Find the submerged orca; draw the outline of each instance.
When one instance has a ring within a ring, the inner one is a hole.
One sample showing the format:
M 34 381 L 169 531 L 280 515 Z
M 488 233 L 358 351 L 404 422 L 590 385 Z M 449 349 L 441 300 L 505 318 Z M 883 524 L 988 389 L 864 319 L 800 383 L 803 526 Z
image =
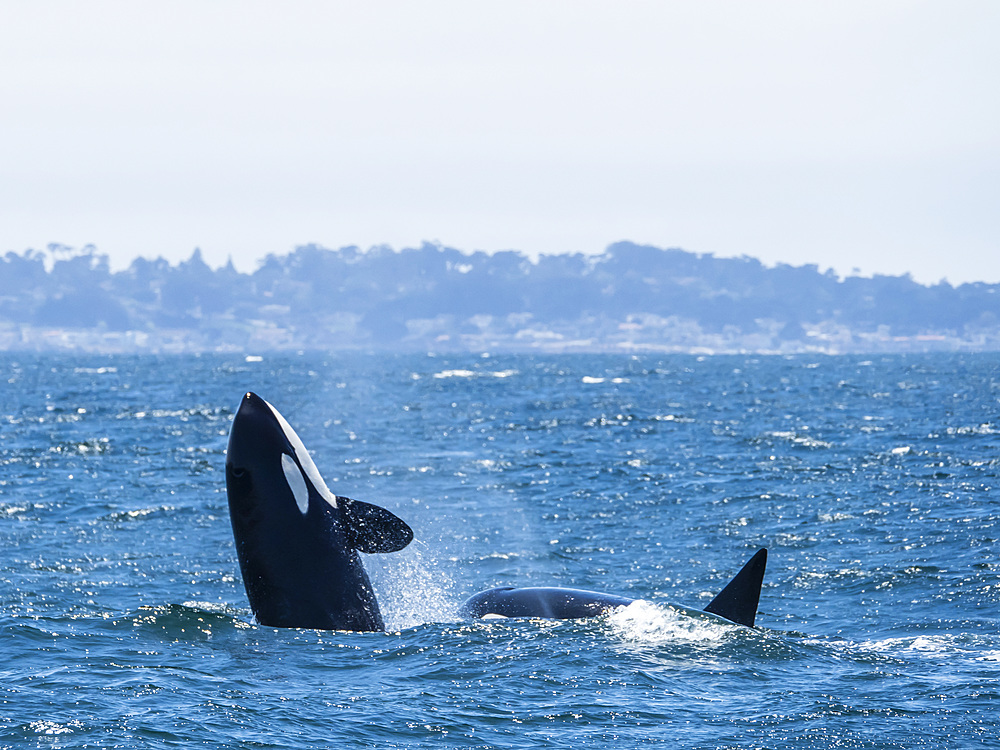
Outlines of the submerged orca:
M 592 617 L 612 609 L 630 604 L 634 600 L 619 596 L 597 592 L 565 588 L 548 588 L 530 587 L 524 588 L 502 587 L 487 590 L 473 595 L 463 604 L 462 613 L 466 616 L 476 618 L 491 616 L 522 618 L 572 619 Z M 766 565 L 767 551 L 760 548 L 704 610 L 722 617 L 737 624 L 753 627 Z
M 395 552 L 408 545 L 414 536 L 410 527 L 384 508 L 335 495 L 329 490 L 297 434 L 276 409 L 253 392 L 243 397 L 231 428 L 226 457 L 226 481 L 231 520 L 240 567 L 250 605 L 259 623 L 266 626 L 336 630 L 377 631 L 385 628 L 368 576 L 357 553 Z

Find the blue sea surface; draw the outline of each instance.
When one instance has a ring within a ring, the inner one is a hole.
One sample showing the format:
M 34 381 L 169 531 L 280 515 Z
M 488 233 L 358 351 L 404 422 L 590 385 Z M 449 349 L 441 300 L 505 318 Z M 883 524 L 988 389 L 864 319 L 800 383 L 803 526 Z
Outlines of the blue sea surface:
M 249 356 L 106 356 L 3 353 L 0 361 L 0 747 L 491 748 L 673 747 L 682 748 L 1000 748 L 1000 355 L 855 356 L 455 355 L 319 354 Z M 412 525 L 417 541 L 399 554 L 365 556 L 389 631 L 369 634 L 273 629 L 254 623 L 240 577 L 228 516 L 224 464 L 228 430 L 240 398 L 249 389 L 271 401 L 297 429 L 333 492 L 385 506 Z M 464 621 L 455 612 L 467 595 L 497 585 L 560 585 L 601 590 L 643 600 L 599 619 Z M 759 546 L 771 551 L 756 630 L 727 624 L 698 613 Z

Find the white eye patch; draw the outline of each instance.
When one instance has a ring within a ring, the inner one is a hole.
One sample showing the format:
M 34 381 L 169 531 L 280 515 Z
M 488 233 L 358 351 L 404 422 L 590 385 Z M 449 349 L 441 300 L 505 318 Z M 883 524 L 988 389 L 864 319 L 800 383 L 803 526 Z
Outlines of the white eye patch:
M 292 447 L 305 475 L 311 482 L 321 497 L 333 507 L 337 508 L 336 496 L 330 491 L 301 440 L 291 426 L 274 406 L 265 401 L 277 420 Z M 282 460 L 283 468 L 285 459 L 290 457 L 283 455 Z M 301 503 L 300 508 L 304 514 L 306 512 Z M 285 472 L 287 480 L 289 473 L 286 468 Z M 289 486 L 295 488 L 289 480 Z M 300 473 L 297 478 L 302 479 Z M 294 467 L 294 461 L 290 462 Z M 294 468 L 298 473 L 298 467 Z
M 283 453 L 281 456 L 281 463 L 285 478 L 288 485 L 291 490 L 298 508 L 303 515 L 307 513 L 309 501 L 307 484 L 298 466 L 292 457 Z

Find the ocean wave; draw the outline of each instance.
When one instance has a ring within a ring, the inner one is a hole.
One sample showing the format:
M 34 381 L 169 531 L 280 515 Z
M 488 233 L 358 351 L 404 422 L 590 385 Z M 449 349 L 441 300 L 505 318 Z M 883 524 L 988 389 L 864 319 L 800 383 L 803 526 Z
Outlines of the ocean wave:
M 190 602 L 142 606 L 137 610 L 121 617 L 112 618 L 112 628 L 129 628 L 157 632 L 162 637 L 177 640 L 202 640 L 220 634 L 256 627 L 245 611 L 223 604 L 207 602 L 189 601 Z

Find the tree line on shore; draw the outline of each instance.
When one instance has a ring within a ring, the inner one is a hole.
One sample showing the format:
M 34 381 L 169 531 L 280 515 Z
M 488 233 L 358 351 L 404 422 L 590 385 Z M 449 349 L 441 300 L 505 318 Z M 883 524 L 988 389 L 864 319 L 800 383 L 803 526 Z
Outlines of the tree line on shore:
M 600 255 L 556 254 L 530 259 L 520 252 L 470 253 L 430 243 L 397 251 L 387 247 L 327 249 L 316 245 L 303 245 L 287 255 L 268 255 L 252 273 L 240 273 L 230 263 L 214 270 L 205 263 L 199 250 L 179 264 L 137 257 L 126 270 L 111 271 L 108 258 L 89 246 L 81 251 L 52 244 L 47 252 L 8 253 L 0 259 L 0 321 L 9 326 L 117 331 L 192 330 L 265 323 L 293 329 L 305 336 L 350 322 L 351 335 L 373 344 L 393 345 L 424 329 L 433 331 L 514 328 L 530 323 L 567 330 L 601 321 L 619 326 L 650 318 L 694 321 L 704 332 L 757 330 L 765 323 L 784 340 L 800 339 L 808 327 L 826 323 L 863 333 L 881 329 L 896 337 L 932 333 L 953 336 L 1000 328 L 1000 284 L 921 285 L 908 276 L 841 277 L 812 265 L 768 267 L 753 257 L 724 258 L 619 241 Z M 420 321 L 437 321 L 436 326 L 421 326 Z

